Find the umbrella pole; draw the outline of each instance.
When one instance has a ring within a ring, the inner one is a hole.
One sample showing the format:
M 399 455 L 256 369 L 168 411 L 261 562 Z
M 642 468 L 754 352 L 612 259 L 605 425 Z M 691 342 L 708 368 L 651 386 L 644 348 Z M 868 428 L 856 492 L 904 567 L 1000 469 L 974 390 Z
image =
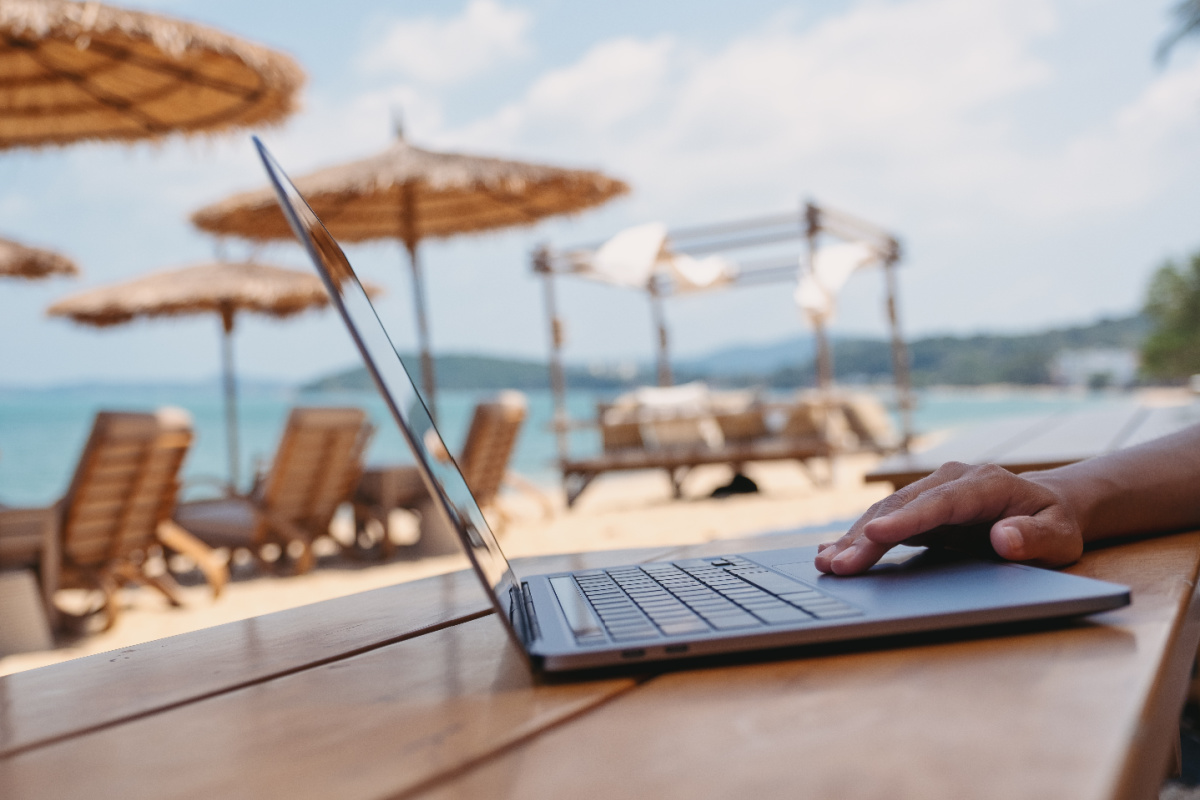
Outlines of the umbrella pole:
M 669 351 L 669 340 L 662 295 L 658 287 L 656 280 L 652 278 L 649 287 L 652 315 L 657 335 L 657 377 L 658 385 L 664 387 L 672 386 L 674 382 L 670 364 Z
M 816 375 L 818 388 L 823 400 L 826 404 L 830 403 L 833 383 L 833 372 L 832 355 L 828 341 L 824 318 L 814 318 L 813 323 L 816 346 Z M 807 202 L 804 209 L 805 233 L 808 272 L 815 277 L 815 257 L 817 246 L 817 238 L 821 230 L 821 211 L 813 202 Z
M 436 403 L 436 383 L 434 365 L 430 349 L 428 323 L 426 314 L 424 286 L 415 242 L 405 242 L 412 273 L 414 302 L 416 311 L 422 381 L 427 406 L 431 417 L 435 424 L 437 420 Z
M 557 452 L 560 465 L 565 463 L 569 457 L 569 438 L 568 415 L 566 404 L 566 381 L 562 358 L 562 351 L 565 343 L 564 326 L 558 313 L 553 271 L 548 250 L 545 246 L 540 246 L 534 255 L 534 271 L 544 278 L 544 299 L 549 324 L 550 348 L 549 373 L 554 405 L 554 427 Z
M 897 403 L 901 417 L 902 437 L 901 450 L 908 453 L 913 437 L 913 424 L 912 419 L 913 401 L 908 352 L 900 327 L 898 307 L 898 292 L 895 271 L 895 257 L 885 260 L 884 269 L 887 293 L 886 308 L 890 329 L 894 380 L 897 396 Z
M 236 494 L 238 490 L 240 456 L 239 451 L 236 388 L 236 381 L 234 372 L 232 334 L 234 325 L 234 309 L 226 305 L 221 312 L 223 332 L 222 343 L 222 358 L 223 382 L 229 467 L 229 482 L 231 493 Z

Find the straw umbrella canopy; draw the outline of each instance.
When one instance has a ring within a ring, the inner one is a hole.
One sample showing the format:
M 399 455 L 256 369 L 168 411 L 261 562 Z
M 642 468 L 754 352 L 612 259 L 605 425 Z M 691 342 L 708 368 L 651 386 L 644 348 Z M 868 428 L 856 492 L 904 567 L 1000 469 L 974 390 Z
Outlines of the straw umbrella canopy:
M 291 58 L 213 29 L 152 14 L 65 0 L 3 0 L 0 4 L 0 149 L 66 144 L 83 140 L 131 141 L 158 138 L 175 131 L 216 133 L 233 127 L 278 123 L 295 109 L 294 95 L 304 81 L 303 73 Z
M 317 275 L 253 262 L 207 262 L 191 266 L 151 274 L 126 282 L 83 292 L 56 302 L 47 311 L 48 315 L 67 317 L 79 323 L 100 327 L 122 324 L 141 317 L 164 317 L 201 314 L 217 314 L 222 322 L 222 360 L 226 413 L 230 484 L 236 487 L 238 480 L 238 452 L 236 394 L 232 345 L 235 317 L 238 312 L 251 312 L 279 318 L 289 317 L 307 309 L 327 306 L 330 298 Z M 368 286 L 368 293 L 377 293 L 378 289 Z
M 13 241 L 0 238 L 0 277 L 38 279 L 56 275 L 75 276 L 80 273 L 73 260 L 53 251 L 29 247 Z
M 334 236 L 344 243 L 387 238 L 400 240 L 407 251 L 412 273 L 424 391 L 431 411 L 435 410 L 435 383 L 418 249 L 421 240 L 532 224 L 546 217 L 576 212 L 599 205 L 630 190 L 625 183 L 596 171 L 571 169 L 510 160 L 428 150 L 411 145 L 399 132 L 396 141 L 382 153 L 362 160 L 323 169 L 296 179 L 295 184 Z M 292 238 L 292 234 L 270 188 L 238 194 L 197 211 L 191 219 L 198 228 L 219 235 L 233 235 L 256 241 Z

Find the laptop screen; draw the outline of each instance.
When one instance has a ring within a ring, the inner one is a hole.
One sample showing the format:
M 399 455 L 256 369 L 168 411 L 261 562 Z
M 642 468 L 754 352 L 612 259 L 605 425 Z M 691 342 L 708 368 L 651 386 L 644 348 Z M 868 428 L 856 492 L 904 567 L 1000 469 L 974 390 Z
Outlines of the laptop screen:
M 438 459 L 433 453 L 449 453 L 418 391 L 344 253 L 257 136 L 252 137 L 277 194 L 279 203 L 293 230 L 310 255 L 365 362 L 409 446 L 432 497 L 444 511 L 461 539 L 477 572 L 492 593 L 493 602 L 519 640 L 525 638 L 524 613 L 520 584 L 454 461 Z

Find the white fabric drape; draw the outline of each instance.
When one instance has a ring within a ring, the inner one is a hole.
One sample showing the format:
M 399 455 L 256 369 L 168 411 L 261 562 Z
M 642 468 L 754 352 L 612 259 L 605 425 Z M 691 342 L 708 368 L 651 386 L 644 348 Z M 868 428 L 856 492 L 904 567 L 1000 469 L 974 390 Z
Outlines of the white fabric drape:
M 807 270 L 802 260 L 797 287 L 794 294 L 796 304 L 812 324 L 827 324 L 832 321 L 836 310 L 837 295 L 854 271 L 880 258 L 874 248 L 862 241 L 827 245 L 817 249 L 813 256 L 812 270 Z

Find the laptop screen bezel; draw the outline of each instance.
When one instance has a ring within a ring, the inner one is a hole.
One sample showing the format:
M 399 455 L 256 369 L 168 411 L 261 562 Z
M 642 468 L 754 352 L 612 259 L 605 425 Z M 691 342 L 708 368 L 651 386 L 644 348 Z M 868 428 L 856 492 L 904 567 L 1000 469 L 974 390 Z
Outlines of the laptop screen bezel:
M 524 605 L 523 584 L 502 550 L 454 459 L 439 459 L 434 452 L 449 453 L 424 400 L 345 254 L 293 182 L 257 136 L 251 136 L 288 224 L 312 261 L 382 397 L 412 453 L 418 470 L 437 508 L 458 537 L 475 572 L 512 637 L 526 655 L 531 634 Z

